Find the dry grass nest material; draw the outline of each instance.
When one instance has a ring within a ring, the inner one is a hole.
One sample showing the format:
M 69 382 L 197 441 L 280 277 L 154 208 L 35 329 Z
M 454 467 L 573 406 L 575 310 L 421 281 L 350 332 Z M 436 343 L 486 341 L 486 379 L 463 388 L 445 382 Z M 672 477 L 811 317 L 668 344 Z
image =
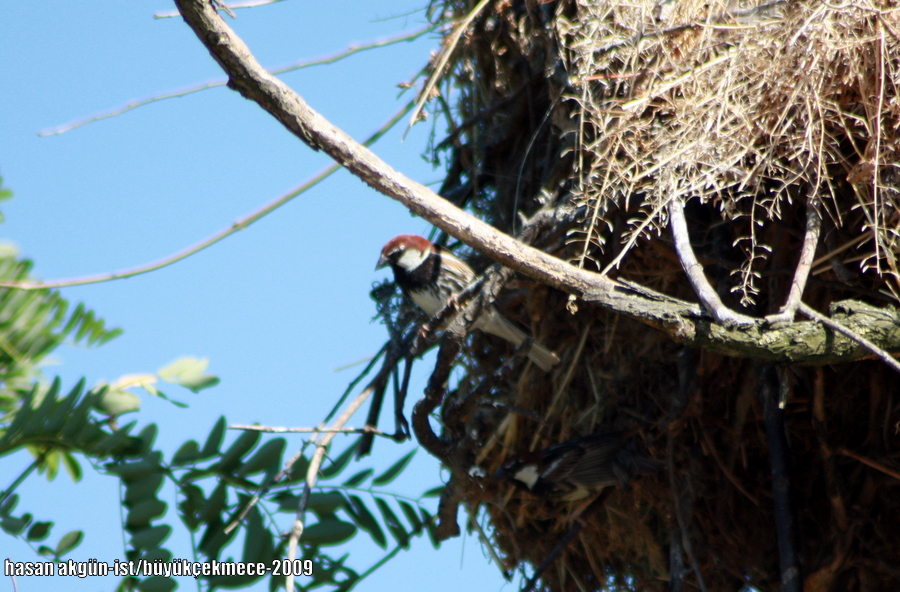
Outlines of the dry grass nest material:
M 436 103 L 453 121 L 451 135 L 437 147 L 446 150 L 449 171 L 441 191 L 506 232 L 516 231 L 515 213 L 560 206 L 581 208 L 581 223 L 540 247 L 592 269 L 603 270 L 677 297 L 695 301 L 667 233 L 665 211 L 669 199 L 685 199 L 692 243 L 709 279 L 732 307 L 760 317 L 783 305 L 804 233 L 807 207 L 822 211 L 822 233 L 804 300 L 819 310 L 848 297 L 887 307 L 899 299 L 897 182 L 900 13 L 894 3 L 863 0 L 836 5 L 817 0 L 767 3 L 683 0 L 579 1 L 540 2 L 500 0 L 483 6 L 452 50 Z M 710 590 L 737 590 L 748 584 L 764 590 L 778 587 L 778 562 L 768 454 L 752 361 L 687 350 L 637 323 L 584 304 L 570 315 L 565 295 L 520 279 L 512 282 L 498 305 L 561 355 L 561 364 L 549 375 L 529 369 L 495 388 L 494 395 L 508 405 L 470 419 L 487 435 L 476 461 L 490 473 L 515 451 L 532 450 L 603 429 L 629 432 L 649 456 L 669 460 L 674 471 L 640 479 L 628 490 L 617 490 L 541 580 L 546 590 L 667 590 L 673 539 L 695 563 Z M 898 466 L 899 380 L 874 361 L 827 368 L 790 368 L 786 411 L 801 558 L 808 591 L 892 589 L 900 582 L 896 559 L 900 546 L 900 481 L 890 468 Z M 466 492 L 469 508 L 486 507 L 494 545 L 508 567 L 540 563 L 567 529 L 577 505 L 537 498 L 499 484 Z M 508 346 L 476 333 L 469 350 L 469 371 L 460 384 L 476 385 L 510 354 Z M 458 23 L 473 12 L 476 2 L 448 2 L 444 6 Z M 487 264 L 473 255 L 475 268 Z
M 847 232 L 831 238 L 843 264 L 883 276 L 885 289 L 898 298 L 897 186 L 900 13 L 888 3 L 859 1 L 836 6 L 823 2 L 768 2 L 755 9 L 751 3 L 688 2 L 579 3 L 573 19 L 558 18 L 555 25 L 574 68 L 570 72 L 578 93 L 571 133 L 576 135 L 578 149 L 591 155 L 579 169 L 576 195 L 591 208 L 591 222 L 585 230 L 592 240 L 604 242 L 606 213 L 623 199 L 639 199 L 639 212 L 624 235 L 631 243 L 659 229 L 666 203 L 675 197 L 713 204 L 726 222 L 748 217 L 753 223 L 735 238 L 744 256 L 735 288 L 748 305 L 760 291 L 757 258 L 766 258 L 771 250 L 758 229 L 766 222 L 782 220 L 794 201 L 812 199 L 821 205 L 833 230 Z M 639 42 L 619 45 L 647 31 Z

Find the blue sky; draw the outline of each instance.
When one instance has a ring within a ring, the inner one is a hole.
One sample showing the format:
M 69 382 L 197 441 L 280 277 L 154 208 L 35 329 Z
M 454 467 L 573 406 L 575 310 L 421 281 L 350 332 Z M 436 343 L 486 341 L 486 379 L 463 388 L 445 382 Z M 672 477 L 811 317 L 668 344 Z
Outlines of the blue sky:
M 205 238 L 295 187 L 331 163 L 325 156 L 312 152 L 256 106 L 224 87 L 157 103 L 56 136 L 39 137 L 37 133 L 151 95 L 221 78 L 223 74 L 181 19 L 153 19 L 153 13 L 173 10 L 164 0 L 122 2 L 2 3 L 3 42 L 0 49 L 0 173 L 16 198 L 4 205 L 0 237 L 34 260 L 37 276 L 49 280 L 120 270 L 161 258 Z M 356 370 L 333 370 L 375 354 L 387 335 L 381 325 L 370 322 L 375 308 L 367 295 L 372 283 L 386 273 L 372 271 L 382 243 L 400 232 L 427 233 L 429 225 L 343 171 L 273 214 L 210 249 L 166 269 L 132 279 L 62 290 L 67 299 L 86 303 L 125 335 L 98 349 L 62 347 L 45 373 L 60 375 L 68 387 L 83 375 L 91 383 L 137 372 L 153 372 L 184 354 L 207 358 L 222 384 L 199 395 L 168 390 L 191 406 L 184 411 L 145 395 L 139 421 L 159 424 L 158 446 L 170 454 L 184 440 L 204 437 L 221 413 L 232 423 L 309 426 L 319 423 Z M 232 24 L 265 66 L 273 68 L 338 52 L 351 45 L 423 27 L 423 0 L 305 2 L 290 0 L 238 13 Z M 357 139 L 365 138 L 409 100 L 396 86 L 416 75 L 440 42 L 432 34 L 419 40 L 362 53 L 333 65 L 312 68 L 282 76 L 313 107 Z M 22 487 L 19 508 L 56 523 L 51 542 L 70 529 L 83 528 L 87 536 L 72 558 L 109 560 L 123 557 L 116 479 L 87 473 L 79 485 L 61 473 L 53 483 L 34 477 Z M 357 589 L 421 590 L 426 577 L 431 590 L 509 589 L 474 538 L 452 540 L 437 551 L 420 538 Z M 419 125 L 401 142 L 401 127 L 376 144 L 375 151 L 392 166 L 424 184 L 439 181 L 442 174 L 422 158 L 431 125 Z M 422 450 L 395 489 L 413 496 L 440 483 L 440 467 Z M 113 580 L 58 581 L 54 579 L 19 581 L 19 590 L 112 590 Z M 415 445 L 378 441 L 372 465 L 385 468 Z M 23 454 L 0 459 L 0 482 L 5 486 L 30 460 Z M 373 544 L 351 546 L 354 566 L 367 567 L 383 555 Z M 2 554 L 21 561 L 33 557 L 27 546 L 2 535 Z M 178 530 L 166 545 L 178 555 L 188 549 Z M 411 404 L 423 390 L 425 375 L 413 376 Z M 289 450 L 300 446 L 300 436 L 289 437 Z M 363 424 L 365 408 L 350 424 Z

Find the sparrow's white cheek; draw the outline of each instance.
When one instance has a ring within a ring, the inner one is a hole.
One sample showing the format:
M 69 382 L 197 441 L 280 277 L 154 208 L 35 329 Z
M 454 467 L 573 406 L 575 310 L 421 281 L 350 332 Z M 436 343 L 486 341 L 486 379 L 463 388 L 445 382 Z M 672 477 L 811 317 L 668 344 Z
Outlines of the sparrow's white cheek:
M 533 489 L 540 476 L 535 465 L 526 465 L 514 474 L 515 479 L 525 484 L 529 489 Z
M 397 260 L 397 264 L 401 267 L 409 271 L 411 271 L 419 267 L 428 257 L 428 253 L 420 251 L 414 248 L 407 248 Z

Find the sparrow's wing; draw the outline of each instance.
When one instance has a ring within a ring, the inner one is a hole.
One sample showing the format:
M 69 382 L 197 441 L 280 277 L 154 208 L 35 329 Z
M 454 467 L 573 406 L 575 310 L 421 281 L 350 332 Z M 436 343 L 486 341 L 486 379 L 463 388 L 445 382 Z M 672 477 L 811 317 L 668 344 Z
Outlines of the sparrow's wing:
M 441 269 L 446 275 L 446 279 L 454 284 L 453 294 L 461 291 L 473 281 L 475 274 L 473 270 L 465 263 L 452 254 L 450 251 L 442 247 L 436 247 L 436 254 L 438 255 Z
M 664 467 L 666 463 L 660 460 L 642 456 L 631 450 L 623 448 L 617 456 L 617 464 L 629 480 L 641 475 L 650 475 L 659 471 Z
M 599 488 L 618 483 L 626 483 L 628 479 L 627 471 L 622 467 L 618 458 L 626 442 L 615 436 L 593 436 L 581 440 L 580 445 L 584 452 L 579 461 L 572 467 L 567 480 L 576 486 L 590 488 Z
M 540 477 L 547 482 L 557 484 L 565 483 L 568 479 L 569 475 L 575 470 L 585 453 L 584 448 L 568 443 L 551 447 L 545 450 L 541 462 L 541 470 Z

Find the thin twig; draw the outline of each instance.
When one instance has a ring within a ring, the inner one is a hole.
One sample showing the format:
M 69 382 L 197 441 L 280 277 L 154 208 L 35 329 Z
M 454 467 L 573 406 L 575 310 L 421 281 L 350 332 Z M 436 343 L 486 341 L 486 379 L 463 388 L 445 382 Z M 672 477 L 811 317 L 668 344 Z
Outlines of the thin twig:
M 288 554 L 288 559 L 291 563 L 296 557 L 297 547 L 304 529 L 304 515 L 310 493 L 316 482 L 319 470 L 327 449 L 334 437 L 365 401 L 370 395 L 373 389 L 369 387 L 361 392 L 347 407 L 344 411 L 327 430 L 323 437 L 316 442 L 316 450 L 312 457 L 307 471 L 305 484 L 295 521 L 289 535 Z M 293 573 L 289 572 L 286 578 L 286 590 L 294 590 Z
M 135 100 L 96 115 L 76 120 L 70 123 L 59 126 L 51 130 L 38 132 L 38 136 L 43 137 L 59 135 L 91 123 L 121 115 L 137 108 L 168 99 L 179 98 L 202 91 L 227 85 L 229 79 L 220 79 L 188 87 L 181 90 L 166 92 Z M 271 75 L 278 75 L 311 67 L 332 64 L 358 53 L 407 41 L 413 41 L 436 29 L 438 25 L 431 25 L 413 32 L 376 40 L 368 43 L 351 45 L 345 50 L 325 57 L 309 60 L 296 62 L 270 71 Z M 173 16 L 179 16 L 176 11 Z
M 887 352 L 870 341 L 857 333 L 834 320 L 824 316 L 801 301 L 798 306 L 798 310 L 805 315 L 814 320 L 844 335 L 870 351 L 897 372 L 900 373 L 900 363 Z
M 852 458 L 870 467 L 896 479 L 900 480 L 900 472 L 889 468 L 886 466 L 875 461 L 855 453 L 843 447 L 836 450 L 840 454 Z
M 303 446 L 295 453 L 293 457 L 286 462 L 283 469 L 277 474 L 262 483 L 253 496 L 245 505 L 240 512 L 224 529 L 225 534 L 228 534 L 240 525 L 252 508 L 256 506 L 259 502 L 271 489 L 276 484 L 289 475 L 294 464 L 302 457 L 306 447 L 311 442 L 305 442 Z
M 690 243 L 687 225 L 681 200 L 676 197 L 669 201 L 669 222 L 679 260 L 696 294 L 703 305 L 718 323 L 736 325 L 751 325 L 757 323 L 755 319 L 735 312 L 726 307 L 704 275 L 702 266 L 697 260 Z
M 649 92 L 639 97 L 622 104 L 622 109 L 626 111 L 633 111 L 642 106 L 649 101 L 664 94 L 685 82 L 699 76 L 703 72 L 731 59 L 737 53 L 737 49 L 735 48 L 721 54 L 701 65 L 688 71 L 674 79 L 669 81 L 664 84 L 654 88 Z
M 224 2 L 219 2 L 219 6 L 228 9 L 235 9 L 252 8 L 280 2 L 285 0 L 251 0 L 246 2 L 225 4 Z M 171 11 L 167 12 L 160 12 L 154 13 L 153 18 L 158 19 L 172 18 L 180 16 L 179 11 Z
M 318 184 L 342 167 L 335 163 L 292 191 L 253 213 L 232 223 L 229 227 L 190 247 L 158 261 L 118 272 L 44 282 L 0 282 L 0 287 L 28 290 L 51 289 L 92 284 L 128 278 L 158 270 L 187 258 L 217 243 L 235 233 L 246 228 Z M 378 140 L 398 122 L 413 105 L 410 101 L 380 128 L 362 143 L 369 146 Z
M 845 251 L 858 246 L 873 237 L 868 233 L 864 233 L 825 254 L 817 259 L 811 264 L 814 269 L 813 276 L 833 268 L 830 264 L 819 268 L 821 265 L 830 261 Z
M 772 324 L 779 322 L 792 322 L 802 299 L 802 297 L 814 258 L 821 229 L 821 219 L 818 198 L 811 194 L 807 200 L 806 213 L 806 229 L 799 260 L 796 267 L 788 297 L 785 304 L 777 314 L 767 316 L 766 321 Z
M 469 516 L 469 525 L 475 529 L 484 548 L 486 548 L 491 560 L 495 563 L 504 579 L 509 582 L 512 579 L 505 568 L 503 561 L 499 556 L 490 539 L 477 519 L 478 507 L 470 509 L 469 506 L 464 506 Z
M 278 427 L 255 425 L 248 425 L 234 424 L 227 427 L 231 429 L 263 432 L 266 433 L 319 433 L 370 434 L 392 438 L 391 434 L 384 433 L 376 428 L 369 426 L 365 426 L 361 428 L 327 428 L 305 427 Z
M 404 138 L 412 126 L 416 123 L 424 105 L 430 97 L 433 90 L 443 74 L 445 68 L 461 37 L 475 18 L 479 15 L 490 2 L 490 0 L 481 0 L 445 40 L 440 56 L 419 97 L 415 108 L 412 113 L 408 127 L 404 134 Z

